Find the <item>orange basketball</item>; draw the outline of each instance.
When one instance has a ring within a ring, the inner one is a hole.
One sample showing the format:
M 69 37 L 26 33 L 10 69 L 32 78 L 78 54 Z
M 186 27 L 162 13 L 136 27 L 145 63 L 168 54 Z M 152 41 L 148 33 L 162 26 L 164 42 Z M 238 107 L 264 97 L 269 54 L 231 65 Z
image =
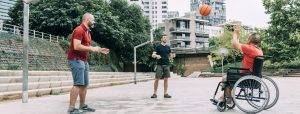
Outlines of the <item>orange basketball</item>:
M 200 4 L 199 7 L 199 13 L 203 16 L 207 16 L 211 13 L 212 9 L 212 7 L 206 4 Z

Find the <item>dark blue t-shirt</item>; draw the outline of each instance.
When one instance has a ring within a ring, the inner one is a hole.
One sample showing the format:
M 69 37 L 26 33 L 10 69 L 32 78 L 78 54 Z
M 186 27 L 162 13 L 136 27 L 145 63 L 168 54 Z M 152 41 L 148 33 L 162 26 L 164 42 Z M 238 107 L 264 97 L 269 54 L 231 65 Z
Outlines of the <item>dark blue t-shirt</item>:
M 169 65 L 170 61 L 169 63 L 169 55 L 171 52 L 171 50 L 169 46 L 167 45 L 163 46 L 165 45 L 160 44 L 156 47 L 155 51 L 156 49 L 157 55 L 160 55 L 161 57 L 162 58 L 157 61 L 157 65 Z

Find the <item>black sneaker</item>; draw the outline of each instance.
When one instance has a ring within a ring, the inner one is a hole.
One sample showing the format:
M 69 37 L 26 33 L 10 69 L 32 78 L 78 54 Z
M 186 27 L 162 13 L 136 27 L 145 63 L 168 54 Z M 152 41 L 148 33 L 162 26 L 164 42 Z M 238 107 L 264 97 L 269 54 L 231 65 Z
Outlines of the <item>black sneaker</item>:
M 83 110 L 85 112 L 95 112 L 96 110 L 95 109 L 88 106 L 88 105 L 84 105 L 80 107 L 80 110 Z
M 157 96 L 158 95 L 154 94 L 150 97 L 153 98 L 157 98 Z
M 170 98 L 172 97 L 168 94 L 166 94 L 165 93 L 164 98 Z
M 72 108 L 68 110 L 68 113 L 71 114 L 83 114 L 83 113 L 79 111 L 80 110 L 76 108 Z

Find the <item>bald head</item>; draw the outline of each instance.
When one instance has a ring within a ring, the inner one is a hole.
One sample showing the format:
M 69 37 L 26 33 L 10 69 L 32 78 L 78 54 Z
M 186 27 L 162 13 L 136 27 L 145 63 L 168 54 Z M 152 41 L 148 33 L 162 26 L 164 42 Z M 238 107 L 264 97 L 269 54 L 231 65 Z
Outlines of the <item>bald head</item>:
M 90 19 L 93 19 L 95 17 L 93 15 L 89 13 L 85 13 L 82 18 L 82 21 L 86 21 Z
M 93 15 L 89 13 L 85 13 L 82 18 L 82 23 L 84 23 L 87 27 L 92 28 L 94 27 L 95 21 L 94 16 Z

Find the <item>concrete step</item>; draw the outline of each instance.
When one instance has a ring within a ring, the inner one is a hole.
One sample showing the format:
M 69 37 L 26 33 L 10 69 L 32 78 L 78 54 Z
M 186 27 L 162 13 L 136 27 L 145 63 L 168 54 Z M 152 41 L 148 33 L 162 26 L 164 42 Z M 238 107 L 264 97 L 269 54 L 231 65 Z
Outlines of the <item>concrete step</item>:
M 28 89 L 31 90 L 35 89 L 50 88 L 61 87 L 65 86 L 69 86 L 73 85 L 73 81 L 71 80 L 65 80 L 63 81 L 59 81 L 37 82 L 30 82 L 28 86 Z M 0 92 L 2 92 L 17 91 L 22 90 L 22 83 L 9 83 L 7 84 L 0 84 Z M 90 83 L 92 84 L 97 83 L 104 83 L 109 82 L 122 81 L 131 80 L 134 78 L 132 77 L 120 77 L 118 78 L 114 78 L 96 79 L 90 79 Z M 137 77 L 137 79 L 153 78 L 150 76 L 144 76 L 142 77 Z
M 62 87 L 50 88 L 40 89 L 30 90 L 28 91 L 29 97 L 39 97 L 45 95 L 55 95 L 68 92 L 71 90 L 72 86 L 66 86 Z M 0 95 L 0 101 L 6 100 L 19 99 L 20 99 L 22 95 L 22 91 L 12 91 L 10 92 L 1 92 Z M 120 81 L 112 82 L 103 83 L 89 84 L 91 85 L 87 88 L 95 88 L 109 86 L 119 85 L 133 83 L 133 80 L 128 80 L 124 81 Z M 149 81 L 147 80 L 151 80 L 154 78 L 144 78 L 146 79 L 141 79 L 137 80 L 138 82 Z
M 56 81 L 71 80 L 73 79 L 71 75 L 67 76 L 29 76 L 28 78 L 30 83 L 31 82 L 46 82 L 50 81 L 51 82 Z M 3 76 L 1 77 L 0 78 L 0 84 L 15 83 L 21 83 L 22 81 L 22 76 L 9 76 L 5 77 Z M 101 79 L 114 78 L 118 78 L 133 77 L 133 75 L 129 75 L 128 74 L 124 75 L 90 75 L 89 78 L 92 79 Z M 147 74 L 144 75 L 140 74 L 137 74 L 137 77 L 144 76 L 151 76 Z
M 299 75 L 300 77 L 300 72 L 290 72 L 292 73 L 288 73 L 288 75 Z
M 71 72 L 69 71 L 29 71 L 29 76 L 62 76 L 71 75 Z M 23 71 L 17 70 L 0 70 L 0 77 L 3 76 L 22 76 Z M 110 75 L 115 74 L 113 75 L 120 74 L 130 74 L 134 75 L 133 74 L 132 72 L 90 72 L 89 75 L 106 75 L 104 74 Z M 137 73 L 138 74 L 147 74 L 145 73 L 139 73 L 141 72 Z
M 300 77 L 300 75 L 292 75 L 288 74 L 290 75 L 284 75 L 284 77 Z

